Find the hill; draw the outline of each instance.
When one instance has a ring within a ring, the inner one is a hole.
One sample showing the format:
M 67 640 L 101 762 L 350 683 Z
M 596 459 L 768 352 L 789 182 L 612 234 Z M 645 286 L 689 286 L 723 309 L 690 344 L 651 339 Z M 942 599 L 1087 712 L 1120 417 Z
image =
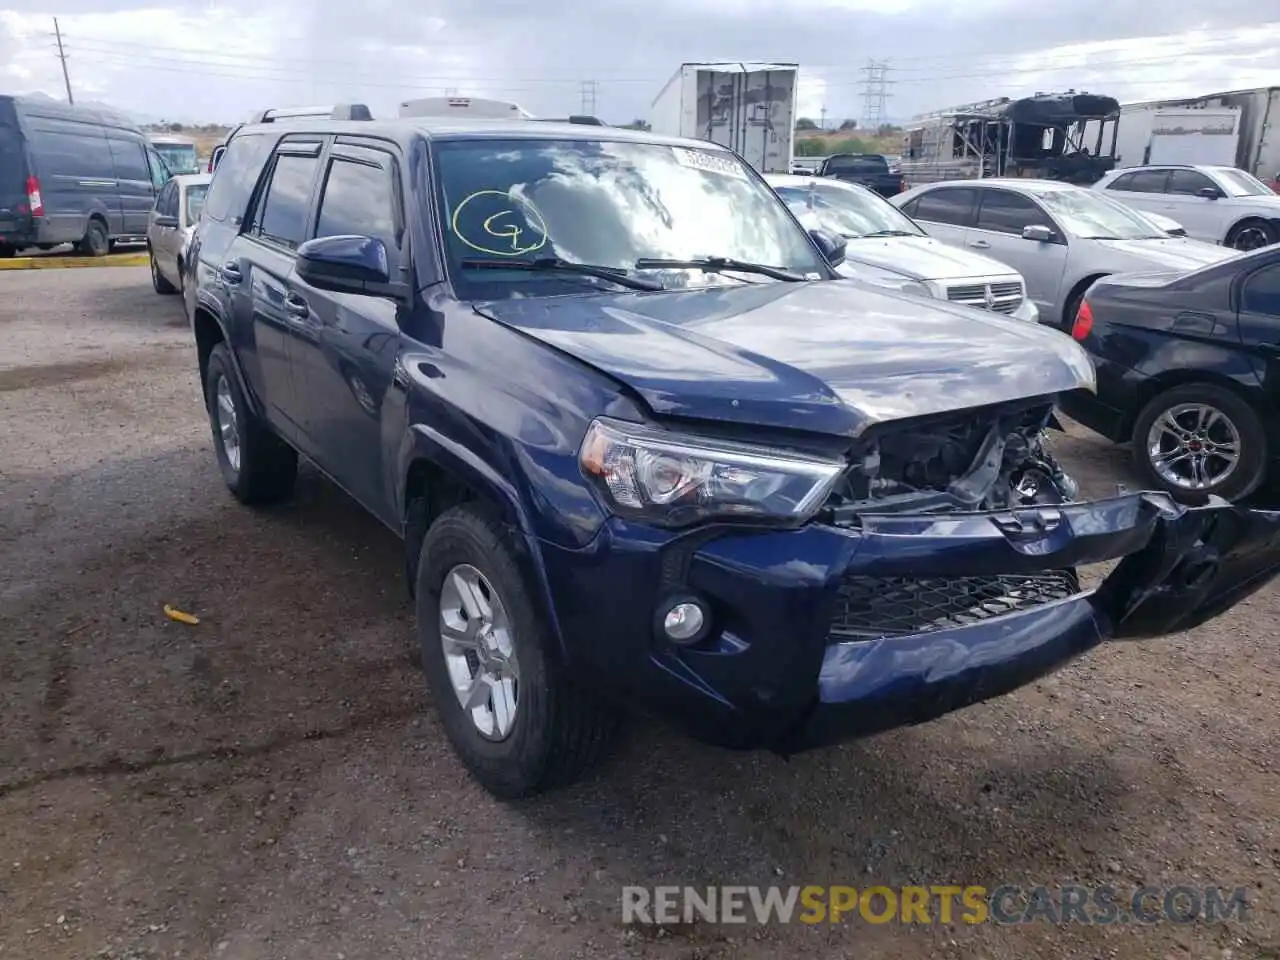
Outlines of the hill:
M 898 131 L 883 136 L 871 135 L 860 135 L 858 130 L 846 131 L 797 130 L 795 134 L 795 153 L 796 157 L 813 156 L 827 156 L 838 153 L 875 153 L 895 155 L 902 153 L 902 132 Z

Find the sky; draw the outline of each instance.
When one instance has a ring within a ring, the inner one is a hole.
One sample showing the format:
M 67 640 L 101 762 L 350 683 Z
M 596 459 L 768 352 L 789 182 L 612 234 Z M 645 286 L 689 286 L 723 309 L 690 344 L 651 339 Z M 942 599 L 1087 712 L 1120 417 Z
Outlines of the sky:
M 234 122 L 263 107 L 363 101 L 378 115 L 393 116 L 399 100 L 450 93 L 511 99 L 541 117 L 588 111 L 613 124 L 648 118 L 651 101 L 683 60 L 758 60 L 800 63 L 800 115 L 829 121 L 865 118 L 862 82 L 869 59 L 888 61 L 886 116 L 900 123 L 917 113 L 990 97 L 1076 89 L 1112 95 L 1123 102 L 1189 96 L 1231 89 L 1280 84 L 1280 7 L 1249 0 L 1146 0 L 964 0 L 815 0 L 807 4 L 746 0 L 728 5 L 707 0 L 562 0 L 558 3 L 511 0 L 357 0 L 173 0 L 163 6 L 135 0 L 0 0 L 0 93 L 65 94 L 53 31 L 56 14 L 63 36 L 75 98 L 107 103 L 144 121 Z

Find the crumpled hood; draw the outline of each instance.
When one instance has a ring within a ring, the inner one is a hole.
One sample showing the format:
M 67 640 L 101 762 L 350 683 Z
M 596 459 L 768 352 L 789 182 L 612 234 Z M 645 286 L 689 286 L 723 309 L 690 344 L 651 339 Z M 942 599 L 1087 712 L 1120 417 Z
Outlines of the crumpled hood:
M 1095 386 L 1092 364 L 1078 344 L 1055 330 L 936 301 L 877 290 L 856 280 L 796 283 L 774 282 L 646 294 L 628 293 L 494 301 L 475 305 L 478 312 L 577 358 L 622 382 L 660 414 L 852 436 L 877 423 Z
M 1097 240 L 1098 244 L 1120 255 L 1124 258 L 1116 264 L 1114 272 L 1134 272 L 1164 269 L 1168 270 L 1189 271 L 1235 256 L 1238 252 L 1233 249 L 1203 242 L 1179 238 L 1162 239 L 1122 240 Z
M 1006 265 L 991 258 L 962 249 L 928 237 L 886 237 L 882 238 L 847 238 L 847 260 L 867 264 L 918 280 L 949 280 L 993 277 L 998 276 L 1017 276 L 1017 272 Z

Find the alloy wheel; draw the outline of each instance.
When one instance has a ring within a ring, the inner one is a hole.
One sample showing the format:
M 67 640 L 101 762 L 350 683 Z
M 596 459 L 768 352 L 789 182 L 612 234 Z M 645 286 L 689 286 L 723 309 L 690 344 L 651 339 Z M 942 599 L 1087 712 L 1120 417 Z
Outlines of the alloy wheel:
M 514 646 L 511 622 L 501 598 L 483 573 L 469 563 L 453 566 L 444 579 L 439 605 L 439 631 L 449 678 L 458 701 L 481 736 L 490 741 L 500 741 L 509 737 L 515 727 L 519 690 L 519 669 Z
M 241 450 L 239 428 L 239 421 L 234 396 L 226 376 L 219 375 L 215 389 L 214 415 L 220 442 L 228 463 L 234 471 L 239 472 L 241 463 Z
M 1147 455 L 1156 474 L 1171 486 L 1185 490 L 1205 491 L 1220 486 L 1237 468 L 1241 455 L 1240 431 L 1227 415 L 1213 406 L 1202 403 L 1180 403 L 1164 411 L 1152 423 L 1147 435 Z

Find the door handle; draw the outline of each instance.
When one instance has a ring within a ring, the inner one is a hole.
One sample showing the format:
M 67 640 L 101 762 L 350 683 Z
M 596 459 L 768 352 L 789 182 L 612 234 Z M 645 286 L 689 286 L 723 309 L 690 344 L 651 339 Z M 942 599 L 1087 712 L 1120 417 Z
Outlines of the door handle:
M 977 240 L 973 241 L 970 241 L 969 246 L 980 249 L 989 249 L 991 245 L 988 241 L 982 240 Z
M 284 304 L 286 309 L 290 314 L 304 319 L 310 317 L 310 310 L 309 306 L 305 300 L 295 293 L 290 293 L 285 297 Z
M 239 266 L 236 262 L 228 262 L 223 265 L 220 270 L 220 276 L 226 282 L 232 284 L 238 283 L 243 279 L 243 275 Z

